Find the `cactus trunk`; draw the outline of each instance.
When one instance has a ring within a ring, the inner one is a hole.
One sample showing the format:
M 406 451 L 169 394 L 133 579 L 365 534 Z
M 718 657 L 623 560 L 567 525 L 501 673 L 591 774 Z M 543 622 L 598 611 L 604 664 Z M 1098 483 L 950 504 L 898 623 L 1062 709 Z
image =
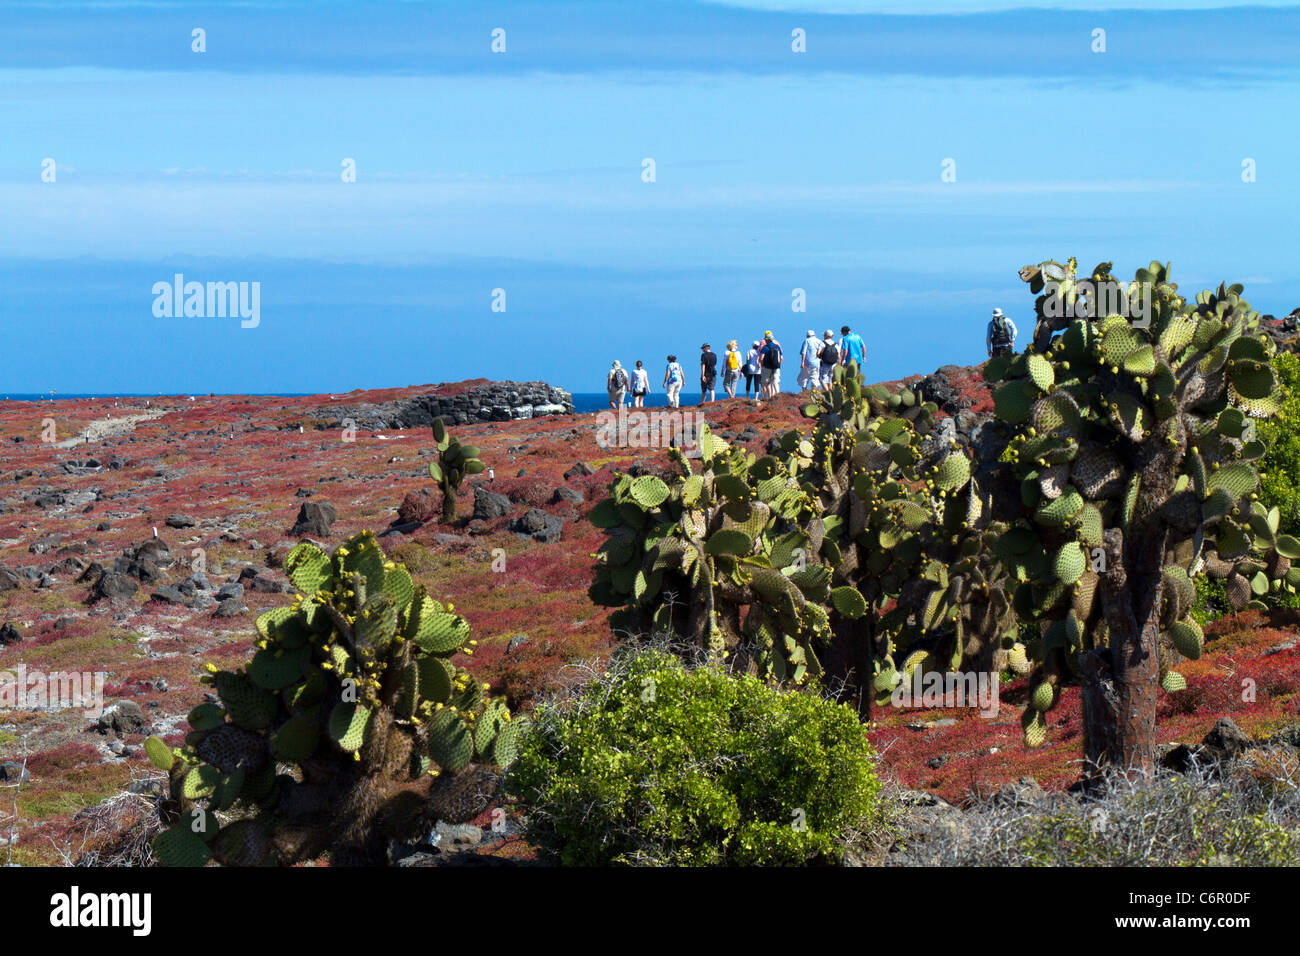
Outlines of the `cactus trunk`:
M 878 615 L 875 607 L 869 606 L 867 613 L 860 620 L 838 619 L 832 622 L 832 638 L 826 662 L 826 686 L 835 689 L 835 699 L 851 704 L 863 720 L 870 720 L 873 698 L 872 680 L 874 660 L 877 654 L 876 632 Z
M 1105 541 L 1107 569 L 1103 577 L 1103 605 L 1110 645 L 1089 655 L 1084 665 L 1083 708 L 1086 756 L 1090 771 L 1097 774 L 1106 765 L 1149 773 L 1155 766 L 1157 695 L 1161 683 L 1157 645 L 1163 585 L 1160 571 L 1166 538 L 1154 528 L 1135 529 L 1128 545 L 1118 528 L 1107 530 Z

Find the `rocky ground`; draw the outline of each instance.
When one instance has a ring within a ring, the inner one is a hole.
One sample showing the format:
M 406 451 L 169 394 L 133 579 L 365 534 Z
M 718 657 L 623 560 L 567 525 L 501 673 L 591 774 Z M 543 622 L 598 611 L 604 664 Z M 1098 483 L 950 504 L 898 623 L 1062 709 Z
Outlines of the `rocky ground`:
M 0 860 L 34 864 L 67 862 L 96 851 L 105 834 L 144 818 L 159 781 L 140 748 L 148 733 L 179 743 L 205 690 L 198 682 L 205 661 L 234 666 L 251 653 L 255 615 L 291 599 L 280 566 L 288 549 L 304 536 L 328 546 L 368 527 L 429 589 L 469 618 L 480 646 L 468 665 L 519 708 L 564 682 L 566 665 L 608 651 L 607 612 L 586 597 L 592 556 L 604 537 L 584 519 L 617 470 L 654 471 L 667 461 L 660 451 L 600 447 L 594 415 L 572 415 L 567 393 L 535 383 L 494 387 L 478 382 L 290 399 L 234 396 L 0 404 L 0 671 L 104 673 L 105 711 L 0 708 Z M 1019 741 L 1024 682 L 1002 687 L 1001 710 L 988 720 L 966 711 L 885 711 L 872 726 L 884 773 L 901 786 L 959 804 L 1028 776 L 1053 793 L 1078 779 L 1081 741 L 1076 690 L 1068 692 L 1052 715 L 1051 743 L 1027 753 Z M 1190 690 L 1163 701 L 1161 733 L 1170 745 L 1198 742 L 1225 713 L 1258 738 L 1296 722 L 1300 667 L 1292 617 L 1251 612 L 1214 625 L 1204 657 L 1184 668 Z M 486 811 L 468 823 L 448 823 L 417 847 L 398 848 L 393 860 L 403 865 L 435 865 L 462 857 L 527 858 L 515 824 Z M 443 524 L 426 469 L 436 452 L 427 422 L 435 412 L 458 422 L 457 436 L 478 446 L 496 478 L 478 475 L 461 489 L 460 523 Z M 954 438 L 978 445 L 991 400 L 977 369 L 949 367 L 908 382 L 941 405 Z M 793 395 L 757 409 L 741 399 L 716 403 L 706 413 L 714 430 L 759 452 L 771 433 L 805 425 Z M 1254 700 L 1242 700 L 1245 678 L 1255 682 Z

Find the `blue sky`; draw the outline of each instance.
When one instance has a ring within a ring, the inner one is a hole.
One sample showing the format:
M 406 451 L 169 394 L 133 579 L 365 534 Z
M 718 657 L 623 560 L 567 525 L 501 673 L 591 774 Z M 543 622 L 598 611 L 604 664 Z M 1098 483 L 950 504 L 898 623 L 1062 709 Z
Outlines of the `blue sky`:
M 1300 11 L 1279 5 L 1129 3 L 1123 11 L 1082 4 L 781 2 L 271 3 L 0 3 L 0 328 L 0 392 L 317 392 L 486 377 L 549 380 L 576 391 L 599 391 L 610 359 L 643 359 L 657 372 L 667 351 L 691 358 L 702 340 L 750 339 L 770 327 L 790 346 L 807 330 L 854 325 L 868 341 L 868 375 L 882 379 L 983 358 L 983 324 L 995 304 L 1029 327 L 1033 301 L 1014 273 L 1025 262 L 1076 255 L 1084 266 L 1108 259 L 1127 272 L 1153 258 L 1171 261 L 1184 290 L 1239 280 L 1260 310 L 1284 315 L 1300 303 L 1293 239 L 1300 216 L 1300 128 L 1295 124 Z M 261 324 L 245 330 L 236 318 L 155 318 L 152 285 L 179 272 L 191 280 L 261 282 Z M 791 312 L 791 289 L 806 289 L 807 314 Z M 506 53 L 491 53 L 491 31 L 506 30 Z M 191 52 L 193 28 L 205 29 L 207 52 Z M 791 30 L 805 31 L 807 53 L 791 52 Z M 343 159 L 356 160 L 357 182 L 341 182 Z M 643 159 L 655 159 L 656 182 L 642 182 Z M 506 289 L 506 312 L 490 309 L 496 288 Z M 55 182 L 40 181 L 44 159 L 55 160 Z M 944 160 L 955 161 L 956 182 L 940 181 Z M 1244 159 L 1255 160 L 1256 182 L 1242 182 Z M 1095 29 L 1105 30 L 1106 52 L 1093 53 Z

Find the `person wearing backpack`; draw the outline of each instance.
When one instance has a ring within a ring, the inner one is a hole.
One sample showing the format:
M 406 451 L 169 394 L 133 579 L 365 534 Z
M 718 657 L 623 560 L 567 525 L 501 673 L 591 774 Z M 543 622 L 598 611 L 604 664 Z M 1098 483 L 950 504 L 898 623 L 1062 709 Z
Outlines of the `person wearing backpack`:
M 644 407 L 645 399 L 649 391 L 649 381 L 648 374 L 641 360 L 637 360 L 635 368 L 632 373 L 632 391 L 634 407 Z
M 1004 314 L 1000 308 L 995 308 L 987 328 L 986 337 L 986 350 L 990 358 L 1000 355 L 1010 354 L 1014 353 L 1014 345 L 1018 330 L 1012 321 Z
M 610 409 L 621 409 L 629 382 L 627 374 L 618 360 L 614 360 L 607 378 L 607 390 L 609 397 Z
M 669 408 L 678 408 L 680 392 L 684 381 L 684 372 L 675 355 L 671 354 L 667 356 L 667 364 L 663 384 L 667 395 Z
M 783 360 L 783 352 L 779 343 L 774 337 L 770 330 L 764 334 L 764 343 L 760 351 L 761 379 L 760 398 L 772 399 L 780 390 L 780 371 Z
M 833 384 L 835 367 L 841 362 L 841 351 L 835 342 L 832 330 L 828 329 L 824 332 L 821 348 L 818 354 L 820 388 L 829 389 Z
M 738 340 L 730 340 L 727 345 L 727 350 L 725 358 L 724 387 L 728 398 L 735 398 L 742 362 L 738 348 Z
M 713 401 L 715 389 L 718 358 L 717 354 L 712 352 L 709 343 L 704 343 L 701 347 L 701 404 Z

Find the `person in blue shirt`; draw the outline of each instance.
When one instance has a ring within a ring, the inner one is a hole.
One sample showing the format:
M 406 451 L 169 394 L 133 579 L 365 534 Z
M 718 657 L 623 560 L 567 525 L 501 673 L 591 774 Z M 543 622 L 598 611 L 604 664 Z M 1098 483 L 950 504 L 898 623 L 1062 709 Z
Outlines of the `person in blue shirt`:
M 841 343 L 842 364 L 847 365 L 851 361 L 856 363 L 859 371 L 863 369 L 865 354 L 865 343 L 861 336 L 851 331 L 849 325 L 844 325 L 841 329 L 842 338 Z

